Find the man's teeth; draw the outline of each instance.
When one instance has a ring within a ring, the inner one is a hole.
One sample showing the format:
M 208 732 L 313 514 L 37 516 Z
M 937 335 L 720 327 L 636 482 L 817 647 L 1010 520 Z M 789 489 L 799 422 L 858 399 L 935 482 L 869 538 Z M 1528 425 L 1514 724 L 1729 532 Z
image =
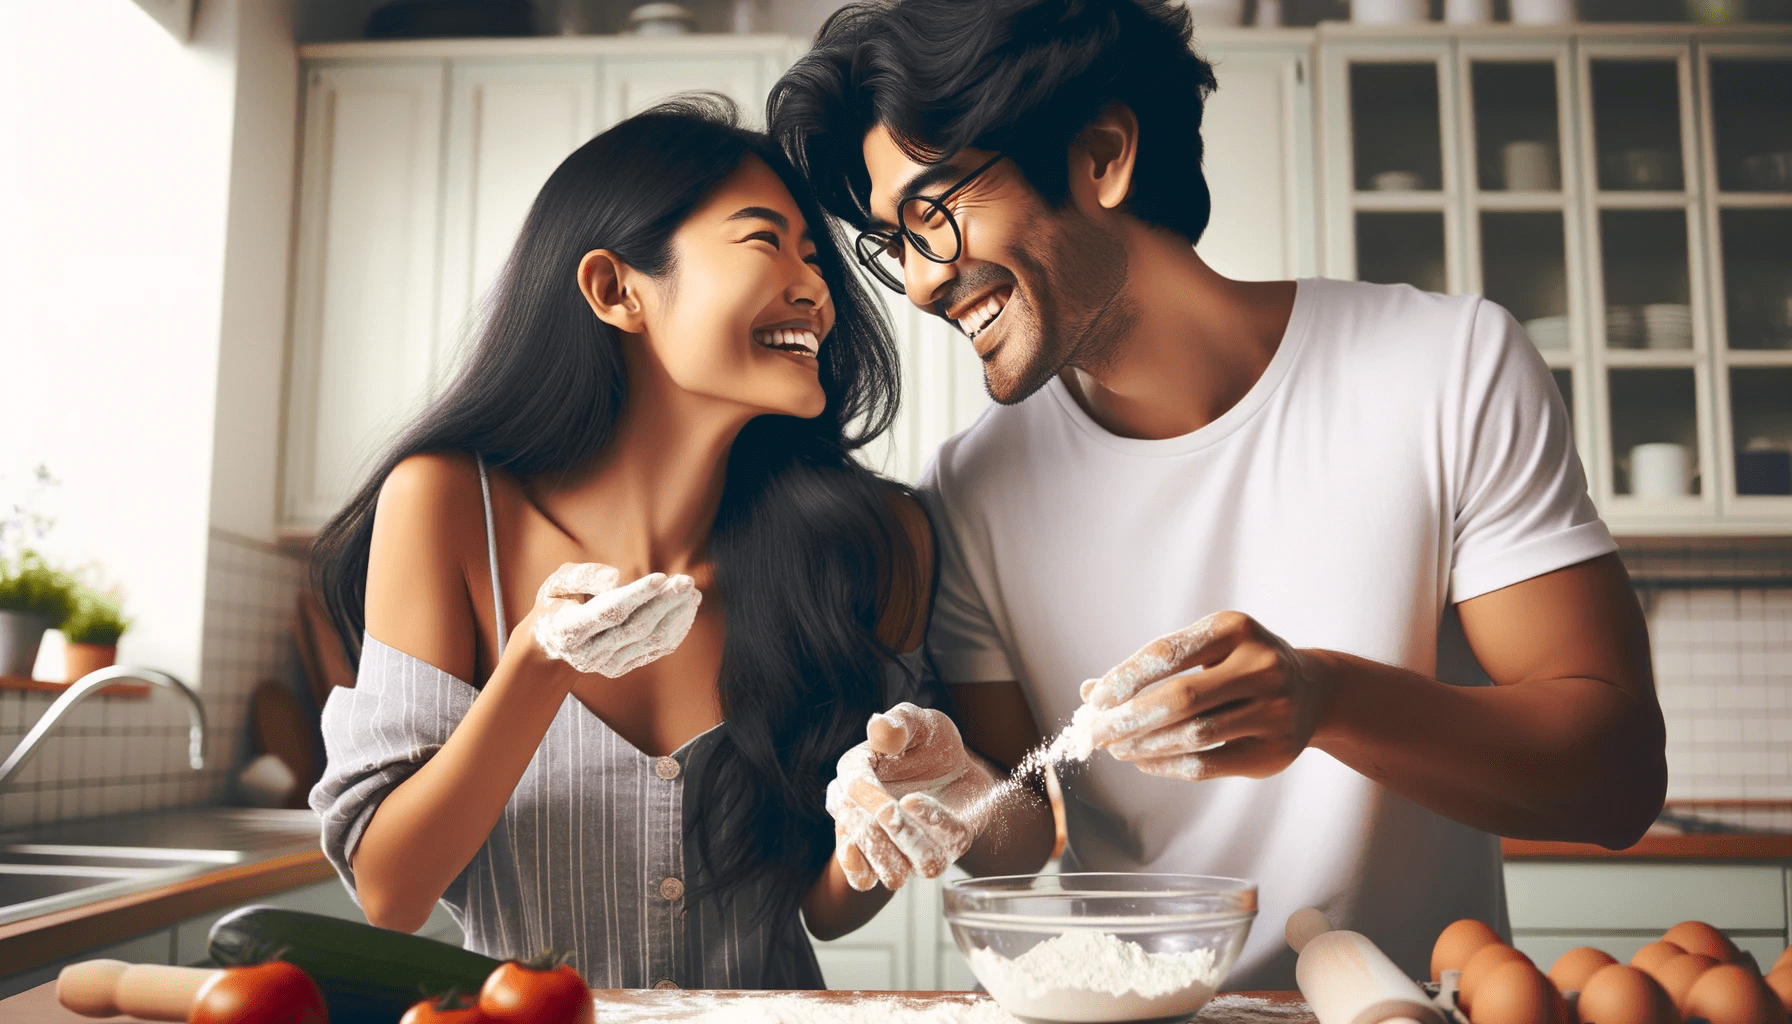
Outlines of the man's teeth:
M 1001 312 L 1005 307 L 1007 296 L 992 295 L 981 304 L 974 308 L 959 319 L 959 324 L 969 337 L 973 338 L 980 334 Z
M 813 357 L 818 353 L 819 340 L 813 332 L 801 329 L 774 329 L 755 332 L 754 337 L 756 342 L 770 348 L 801 353 Z

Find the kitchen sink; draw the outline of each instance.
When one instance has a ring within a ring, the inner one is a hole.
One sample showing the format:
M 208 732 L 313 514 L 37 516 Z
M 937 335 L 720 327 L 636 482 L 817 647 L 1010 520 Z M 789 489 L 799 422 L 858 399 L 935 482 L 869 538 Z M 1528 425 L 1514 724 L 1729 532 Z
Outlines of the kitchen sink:
M 244 860 L 243 853 L 233 850 L 173 848 L 93 844 L 16 843 L 0 846 L 0 924 L 11 922 L 160 885 Z

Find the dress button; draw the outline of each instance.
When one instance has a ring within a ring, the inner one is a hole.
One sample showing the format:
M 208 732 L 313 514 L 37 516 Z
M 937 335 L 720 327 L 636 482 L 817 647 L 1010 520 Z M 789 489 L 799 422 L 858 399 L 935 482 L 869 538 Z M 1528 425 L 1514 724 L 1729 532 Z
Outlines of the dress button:
M 675 758 L 668 756 L 662 756 L 655 761 L 654 768 L 655 774 L 662 780 L 673 780 L 679 776 L 681 769 L 679 762 Z
M 653 987 L 660 990 L 680 989 L 679 985 L 670 979 L 663 979 L 656 982 Z
M 668 877 L 659 884 L 659 893 L 666 901 L 676 901 L 683 897 L 685 890 L 684 884 L 678 878 Z

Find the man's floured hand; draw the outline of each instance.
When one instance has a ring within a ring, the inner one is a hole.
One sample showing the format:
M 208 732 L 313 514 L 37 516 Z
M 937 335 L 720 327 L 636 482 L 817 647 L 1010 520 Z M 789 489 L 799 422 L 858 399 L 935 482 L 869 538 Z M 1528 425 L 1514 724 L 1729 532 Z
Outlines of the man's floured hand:
M 619 570 L 599 563 L 567 563 L 549 577 L 538 592 L 533 631 L 534 640 L 549 658 L 565 661 L 579 671 L 616 678 L 671 653 L 689 633 L 702 597 L 690 576 L 653 573 L 621 586 Z
M 956 727 L 944 713 L 905 702 L 869 719 L 866 741 L 848 750 L 838 762 L 837 775 L 827 788 L 826 806 L 836 823 L 836 855 L 852 888 L 863 892 L 880 882 L 895 891 L 914 873 L 936 878 L 970 848 L 987 820 L 999 781 L 992 770 L 966 750 Z
M 1307 746 L 1323 712 L 1327 681 L 1322 663 L 1309 652 L 1297 651 L 1247 615 L 1224 611 L 1145 645 L 1098 680 L 1085 681 L 1081 692 L 1087 705 L 1099 712 L 1090 724 L 1093 743 L 1150 774 L 1190 780 L 1227 776 L 1264 778 L 1284 770 Z

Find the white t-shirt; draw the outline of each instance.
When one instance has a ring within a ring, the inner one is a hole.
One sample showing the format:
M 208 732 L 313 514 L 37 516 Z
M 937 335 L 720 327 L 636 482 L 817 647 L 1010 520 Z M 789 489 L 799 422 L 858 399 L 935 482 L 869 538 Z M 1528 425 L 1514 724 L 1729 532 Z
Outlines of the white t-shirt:
M 1450 605 L 1616 549 L 1589 499 L 1564 404 L 1545 364 L 1509 313 L 1478 296 L 1443 296 L 1403 287 L 1302 279 L 1284 339 L 1261 378 L 1234 408 L 1195 432 L 1162 441 L 1121 438 L 1096 425 L 1057 379 L 1017 406 L 992 408 L 972 427 L 944 444 L 922 483 L 942 535 L 940 585 L 929 643 L 947 683 L 1018 680 L 1048 737 L 1072 717 L 1081 681 L 1101 675 L 1144 643 L 1223 609 L 1246 612 L 1293 646 L 1333 649 L 1435 676 L 1440 622 Z M 1282 934 L 1289 913 L 1315 905 L 1337 926 L 1364 932 L 1412 977 L 1428 977 L 1430 948 L 1444 925 L 1468 916 L 1508 932 L 1498 839 L 1420 807 L 1312 748 L 1271 779 L 1224 778 L 1196 783 L 1153 777 L 1101 753 L 1063 774 L 1069 841 L 1064 870 L 1187 872 L 1249 878 L 1259 886 L 1259 913 L 1226 989 L 1293 989 L 1293 957 Z

